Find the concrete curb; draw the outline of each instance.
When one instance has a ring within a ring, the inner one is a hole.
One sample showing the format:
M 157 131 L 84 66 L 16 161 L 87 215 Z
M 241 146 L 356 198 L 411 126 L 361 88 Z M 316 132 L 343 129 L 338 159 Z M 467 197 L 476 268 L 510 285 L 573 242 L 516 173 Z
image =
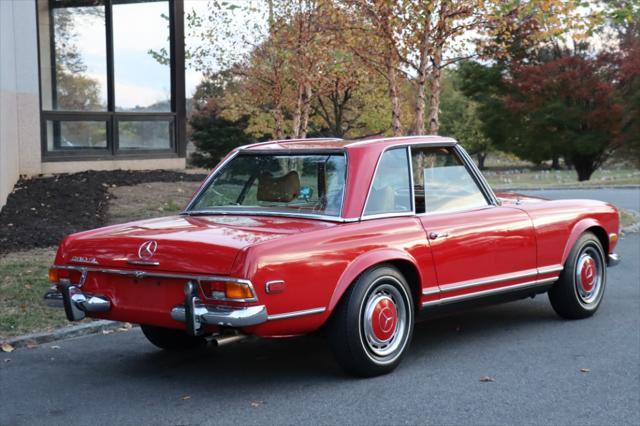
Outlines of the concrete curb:
M 26 347 L 32 345 L 38 345 L 55 341 L 72 338 L 109 331 L 114 331 L 123 328 L 130 329 L 132 326 L 126 323 L 106 320 L 98 320 L 82 324 L 70 326 L 50 331 L 30 334 L 14 337 L 0 342 L 1 343 L 7 343 L 15 348 Z

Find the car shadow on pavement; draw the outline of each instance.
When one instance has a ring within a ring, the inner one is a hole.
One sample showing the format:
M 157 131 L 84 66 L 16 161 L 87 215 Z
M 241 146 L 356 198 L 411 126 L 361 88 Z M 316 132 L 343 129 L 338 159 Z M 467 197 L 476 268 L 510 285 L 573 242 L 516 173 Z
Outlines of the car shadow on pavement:
M 252 338 L 217 348 L 211 347 L 195 352 L 170 353 L 157 350 L 140 336 L 139 345 L 146 345 L 145 351 L 122 355 L 112 373 L 120 373 L 128 377 L 163 382 L 178 379 L 198 388 L 209 389 L 212 383 L 220 384 L 230 382 L 250 386 L 277 380 L 286 380 L 291 386 L 297 382 L 342 381 L 347 377 L 335 363 L 323 333 L 319 332 L 308 336 L 283 339 L 264 339 Z M 482 345 L 488 340 L 500 340 L 501 334 L 514 333 L 526 338 L 530 333 L 546 326 L 551 322 L 560 321 L 547 303 L 533 303 L 529 300 L 472 310 L 420 322 L 416 325 L 411 346 L 401 368 L 410 368 L 414 361 L 427 357 L 439 357 L 455 351 L 462 346 Z

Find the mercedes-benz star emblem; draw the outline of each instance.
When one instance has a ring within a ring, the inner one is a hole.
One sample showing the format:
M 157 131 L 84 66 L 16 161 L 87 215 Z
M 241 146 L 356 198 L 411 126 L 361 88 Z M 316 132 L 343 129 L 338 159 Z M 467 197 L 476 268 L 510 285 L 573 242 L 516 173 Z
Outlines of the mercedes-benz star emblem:
M 148 259 L 152 258 L 155 253 L 157 249 L 157 242 L 152 240 L 145 242 L 141 244 L 138 250 L 138 255 L 140 259 Z
M 379 320 L 380 318 L 380 325 L 383 332 L 388 332 L 391 328 L 393 317 L 389 309 L 390 308 L 384 308 L 380 313 Z

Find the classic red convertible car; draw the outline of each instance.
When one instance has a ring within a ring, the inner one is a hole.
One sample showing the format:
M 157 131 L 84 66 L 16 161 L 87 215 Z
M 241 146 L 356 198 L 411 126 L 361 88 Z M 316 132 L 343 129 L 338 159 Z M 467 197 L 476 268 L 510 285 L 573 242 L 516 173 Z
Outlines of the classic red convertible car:
M 354 375 L 370 376 L 393 371 L 407 350 L 416 318 L 473 303 L 509 301 L 547 292 L 553 308 L 561 317 L 575 319 L 591 316 L 599 307 L 606 286 L 606 268 L 619 262 L 614 252 L 619 232 L 618 212 L 612 205 L 591 200 L 551 201 L 512 194 L 494 194 L 466 152 L 452 138 L 423 136 L 353 141 L 334 139 L 285 140 L 247 145 L 233 150 L 211 173 L 180 215 L 117 225 L 70 235 L 61 244 L 49 276 L 54 285 L 44 298 L 50 304 L 64 307 L 68 319 L 75 322 L 86 316 L 138 323 L 151 343 L 168 350 L 182 350 L 249 335 L 276 337 L 306 334 L 324 327 L 339 364 Z

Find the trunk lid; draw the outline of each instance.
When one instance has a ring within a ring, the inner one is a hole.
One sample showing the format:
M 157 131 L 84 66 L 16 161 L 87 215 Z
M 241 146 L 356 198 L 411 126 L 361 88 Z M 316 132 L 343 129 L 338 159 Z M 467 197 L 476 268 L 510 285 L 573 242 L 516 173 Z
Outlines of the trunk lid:
M 228 275 L 239 252 L 252 245 L 292 234 L 335 226 L 335 223 L 306 219 L 252 216 L 213 216 L 175 216 L 128 223 L 75 234 L 66 239 L 60 249 L 56 263 L 97 267 L 190 273 Z

